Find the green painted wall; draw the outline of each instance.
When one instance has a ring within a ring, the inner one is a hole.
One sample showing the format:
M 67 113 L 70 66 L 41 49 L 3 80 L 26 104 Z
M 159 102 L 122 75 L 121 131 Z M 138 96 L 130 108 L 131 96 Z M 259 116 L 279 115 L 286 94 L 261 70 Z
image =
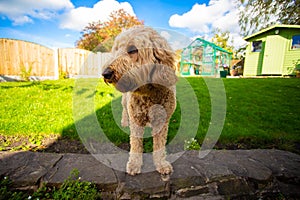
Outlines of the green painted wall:
M 243 75 L 246 76 L 252 76 L 261 75 L 263 59 L 264 52 L 265 46 L 265 38 L 258 38 L 252 41 L 257 41 L 262 40 L 262 48 L 261 52 L 252 52 L 252 43 L 249 44 L 246 49 L 246 57 L 244 65 L 244 70 Z
M 287 41 L 286 43 L 286 47 L 285 58 L 283 64 L 283 69 L 282 71 L 283 75 L 287 75 L 296 74 L 294 73 L 294 69 L 298 63 L 299 66 L 300 62 L 300 48 L 296 49 L 293 49 L 291 48 L 292 44 L 292 36 L 295 35 L 300 35 L 300 30 L 298 29 L 292 29 L 289 31 L 285 31 L 282 33 L 286 34 Z
M 294 74 L 294 69 L 297 64 L 300 64 L 300 49 L 292 49 L 292 35 L 300 35 L 300 28 L 275 28 L 258 35 L 254 37 L 249 39 L 249 43 L 246 49 L 246 55 L 244 69 L 244 76 L 269 75 L 289 75 Z M 252 52 L 252 42 L 260 40 L 262 41 L 262 48 L 261 52 Z M 279 30 L 279 33 L 275 34 L 275 30 Z
M 266 74 L 266 75 L 270 74 L 275 75 L 281 75 L 283 66 L 284 57 L 286 49 L 286 38 L 285 38 L 280 35 L 267 35 L 264 50 L 263 61 L 261 74 Z

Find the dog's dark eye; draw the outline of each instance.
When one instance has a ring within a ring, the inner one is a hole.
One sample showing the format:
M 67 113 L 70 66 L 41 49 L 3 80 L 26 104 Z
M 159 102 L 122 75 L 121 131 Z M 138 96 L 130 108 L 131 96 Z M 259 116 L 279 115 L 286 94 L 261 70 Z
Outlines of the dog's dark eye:
M 129 54 L 134 54 L 138 52 L 138 50 L 134 45 L 130 45 L 129 47 L 128 45 L 127 52 Z

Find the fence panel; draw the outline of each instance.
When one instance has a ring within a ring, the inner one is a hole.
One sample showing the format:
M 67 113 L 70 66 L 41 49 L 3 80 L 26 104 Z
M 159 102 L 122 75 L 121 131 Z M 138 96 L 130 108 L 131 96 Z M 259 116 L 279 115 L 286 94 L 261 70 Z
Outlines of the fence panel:
M 0 75 L 7 75 L 18 76 L 23 74 L 21 73 L 28 73 L 32 76 L 55 76 L 54 65 L 54 53 L 52 49 L 45 47 L 41 45 L 25 41 L 19 40 L 0 38 Z
M 78 75 L 83 76 L 95 76 L 100 77 L 101 72 L 101 68 L 108 58 L 110 54 L 111 53 L 93 53 L 93 52 L 81 49 L 71 48 L 59 48 L 58 51 L 58 57 L 59 55 L 58 61 L 59 69 L 60 73 L 65 73 L 70 76 L 74 76 Z
M 100 77 L 102 65 L 107 61 L 110 56 L 110 53 L 95 53 L 86 50 L 73 48 L 61 48 L 54 50 L 41 45 L 20 40 L 0 38 L 0 75 L 13 76 L 20 76 L 25 73 L 29 76 L 44 77 L 51 77 L 58 78 L 58 74 L 60 73 L 71 76 L 91 76 Z

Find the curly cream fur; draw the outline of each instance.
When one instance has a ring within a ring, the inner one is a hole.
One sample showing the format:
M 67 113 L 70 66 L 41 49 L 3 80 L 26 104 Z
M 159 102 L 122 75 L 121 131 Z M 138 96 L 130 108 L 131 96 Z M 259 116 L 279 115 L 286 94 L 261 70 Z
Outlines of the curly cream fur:
M 165 39 L 161 37 L 158 33 L 149 27 L 137 26 L 124 31 L 116 37 L 112 51 L 113 58 L 103 67 L 104 82 L 113 84 L 117 89 L 123 93 L 122 100 L 123 111 L 122 114 L 121 126 L 130 126 L 130 152 L 129 160 L 127 164 L 127 173 L 134 175 L 141 172 L 143 147 L 143 141 L 144 127 L 149 125 L 152 129 L 153 143 L 153 160 L 158 172 L 162 174 L 170 174 L 173 170 L 171 164 L 165 160 L 166 156 L 165 148 L 168 130 L 168 126 L 169 120 L 176 107 L 176 91 L 175 86 L 177 79 L 175 72 L 174 53 Z

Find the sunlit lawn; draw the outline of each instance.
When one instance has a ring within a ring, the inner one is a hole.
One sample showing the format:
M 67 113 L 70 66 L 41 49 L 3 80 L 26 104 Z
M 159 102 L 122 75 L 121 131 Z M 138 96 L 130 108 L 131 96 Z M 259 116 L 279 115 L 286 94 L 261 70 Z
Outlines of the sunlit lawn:
M 222 132 L 216 147 L 221 148 L 276 148 L 293 151 L 299 153 L 300 137 L 300 79 L 266 78 L 262 79 L 223 79 L 226 93 L 226 118 Z M 17 141 L 26 138 L 30 142 L 39 146 L 43 138 L 56 136 L 79 140 L 74 123 L 73 112 L 73 90 L 77 85 L 73 79 L 66 80 L 35 82 L 14 82 L 0 83 L 0 100 L 1 104 L 0 111 L 0 150 L 7 150 L 12 140 Z M 91 94 L 95 103 L 94 108 L 101 126 L 105 133 L 111 141 L 118 145 L 129 142 L 127 131 L 118 126 L 119 122 L 115 122 L 114 118 L 120 119 L 121 110 L 115 110 L 114 105 L 118 105 L 120 101 L 120 93 L 115 92 L 114 88 L 105 84 L 99 79 L 95 89 Z M 210 124 L 211 116 L 211 105 L 209 91 L 203 78 L 187 78 L 197 97 L 200 110 L 200 115 L 198 131 L 195 135 L 197 140 L 201 144 Z M 170 121 L 169 134 L 169 143 L 176 133 L 182 122 L 180 104 Z M 28 143 L 21 143 L 12 150 L 23 149 L 30 149 Z M 151 150 L 151 137 L 145 140 L 146 151 Z M 198 124 L 191 124 L 192 127 Z

